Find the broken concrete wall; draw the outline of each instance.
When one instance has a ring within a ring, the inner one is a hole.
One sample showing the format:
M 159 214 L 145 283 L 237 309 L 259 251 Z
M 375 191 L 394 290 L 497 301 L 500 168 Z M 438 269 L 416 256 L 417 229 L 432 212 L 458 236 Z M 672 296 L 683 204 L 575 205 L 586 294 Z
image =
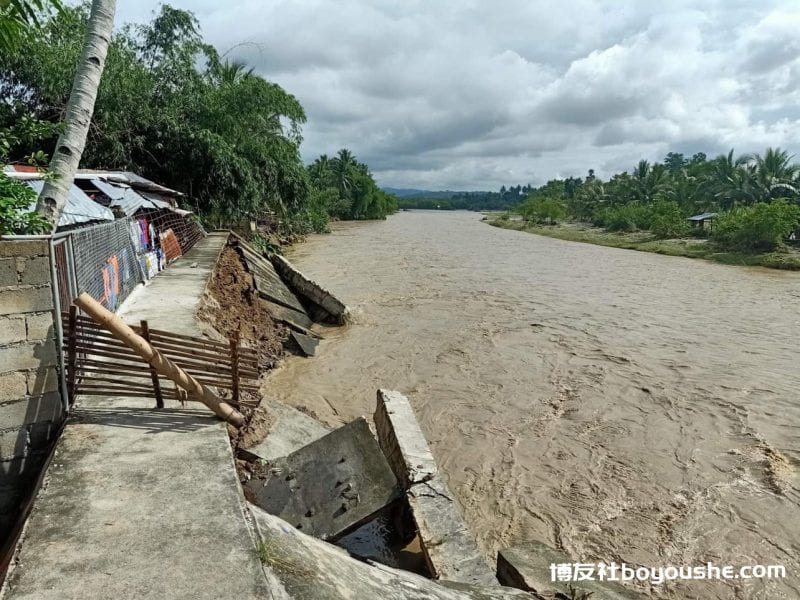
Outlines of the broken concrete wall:
M 39 473 L 49 447 L 63 420 L 64 413 L 60 391 L 59 356 L 55 331 L 55 318 L 49 239 L 21 239 L 17 240 L 0 240 L 0 548 L 16 521 L 21 504 Z
M 406 497 L 419 533 L 422 549 L 431 572 L 436 578 L 471 584 L 497 585 L 497 580 L 481 554 L 476 542 L 455 505 L 453 497 L 441 475 L 407 398 L 396 391 L 378 390 L 374 421 L 380 446 L 406 493 Z
M 278 599 L 329 600 L 373 600 L 377 598 L 384 600 L 477 600 L 532 599 L 531 595 L 523 591 L 499 587 L 488 587 L 464 584 L 451 586 L 447 583 L 441 584 L 412 573 L 371 562 L 363 562 L 352 558 L 342 549 L 296 530 L 288 523 L 251 505 L 257 532 L 261 544 L 259 550 L 272 597 Z
M 316 321 L 326 321 L 341 325 L 348 323 L 350 316 L 350 312 L 347 306 L 339 300 L 331 293 L 304 275 L 291 264 L 287 259 L 282 256 L 275 254 L 270 257 L 275 269 L 286 283 L 306 302 L 318 310 L 311 310 Z

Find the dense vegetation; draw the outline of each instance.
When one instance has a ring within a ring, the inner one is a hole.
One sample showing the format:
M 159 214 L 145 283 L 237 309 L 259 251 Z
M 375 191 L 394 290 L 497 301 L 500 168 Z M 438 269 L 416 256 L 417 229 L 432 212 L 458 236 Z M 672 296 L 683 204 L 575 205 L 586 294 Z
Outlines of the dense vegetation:
M 440 193 L 419 195 L 398 198 L 398 208 L 405 209 L 457 210 L 488 211 L 508 210 L 520 203 L 533 188 L 528 185 L 512 187 L 506 189 L 504 185 L 499 192 L 472 191 L 468 192 L 454 192 L 444 197 Z
M 568 217 L 619 232 L 649 231 L 657 238 L 673 238 L 690 234 L 688 216 L 705 212 L 719 212 L 713 231 L 693 231 L 699 235 L 711 234 L 714 241 L 726 248 L 744 251 L 767 251 L 777 249 L 800 225 L 800 168 L 785 151 L 770 148 L 762 155 L 745 155 L 735 159 L 733 151 L 710 160 L 701 152 L 688 159 L 681 154 L 671 152 L 660 165 L 641 160 L 632 173 L 623 172 L 603 181 L 590 172 L 587 177 L 552 180 L 530 191 L 524 201 L 512 209 L 526 221 L 542 224 L 553 224 Z
M 202 38 L 194 14 L 165 5 L 149 24 L 125 26 L 113 36 L 97 100 L 93 120 L 81 167 L 130 170 L 186 193 L 196 211 L 214 225 L 277 214 L 288 232 L 320 231 L 327 228 L 328 191 L 300 159 L 301 127 L 307 118 L 297 98 L 237 62 L 227 60 Z M 30 27 L 22 38 L 0 56 L 0 94 L 6 101 L 0 104 L 0 132 L 12 130 L 23 119 L 46 124 L 57 124 L 63 115 L 87 22 L 87 6 L 65 8 L 46 18 L 39 27 Z M 365 165 L 347 165 L 345 186 L 331 210 L 337 218 L 374 218 L 384 216 L 392 203 L 379 194 Z M 43 161 L 56 140 L 56 130 L 38 139 L 14 137 L 4 147 L 4 160 Z M 352 200 L 349 210 L 340 210 L 344 198 Z
M 381 219 L 397 210 L 397 199 L 391 194 L 386 193 L 378 187 L 367 165 L 358 161 L 349 149 L 341 149 L 333 159 L 323 154 L 307 168 L 312 186 L 311 199 L 312 212 L 316 215 L 327 214 L 334 218 L 343 219 Z

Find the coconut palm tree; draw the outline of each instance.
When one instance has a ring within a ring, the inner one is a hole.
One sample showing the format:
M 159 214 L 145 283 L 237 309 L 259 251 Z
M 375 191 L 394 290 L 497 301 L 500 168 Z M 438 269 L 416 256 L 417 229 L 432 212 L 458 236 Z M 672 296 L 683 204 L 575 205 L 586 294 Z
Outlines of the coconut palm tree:
M 218 66 L 217 79 L 221 85 L 226 85 L 233 86 L 237 85 L 249 77 L 254 76 L 254 68 L 248 68 L 244 62 L 233 60 L 226 60 Z
M 116 0 L 93 0 L 82 55 L 79 61 L 64 119 L 64 128 L 57 142 L 50 165 L 50 170 L 54 177 L 45 182 L 37 203 L 37 212 L 47 220 L 54 231 L 67 201 L 69 190 L 73 182 L 86 142 L 86 138 L 92 118 L 97 94 L 113 29 Z
M 356 158 L 349 149 L 343 148 L 337 153 L 337 157 L 331 161 L 335 181 L 341 197 L 349 197 L 353 184 L 354 178 L 353 171 L 357 164 Z
M 792 158 L 787 151 L 776 148 L 767 148 L 764 155 L 755 154 L 742 157 L 754 170 L 755 180 L 761 189 L 762 201 L 772 198 L 798 195 L 798 189 L 795 184 L 795 180 L 800 170 L 799 166 L 791 162 Z

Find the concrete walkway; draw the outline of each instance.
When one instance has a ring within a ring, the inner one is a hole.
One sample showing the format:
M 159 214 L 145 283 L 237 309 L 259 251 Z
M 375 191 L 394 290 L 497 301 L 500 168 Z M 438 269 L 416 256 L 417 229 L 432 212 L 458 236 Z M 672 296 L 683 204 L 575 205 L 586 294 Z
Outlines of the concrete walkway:
M 104 397 L 80 399 L 58 447 L 27 527 L 18 556 L 19 562 L 8 578 L 2 599 L 135 598 L 230 598 L 245 599 L 270 597 L 232 462 L 232 455 L 225 426 L 205 409 L 180 409 L 174 402 L 163 410 L 152 410 L 155 401 Z M 212 234 L 129 299 L 121 313 L 128 323 L 147 318 L 151 326 L 194 336 L 201 332 L 193 317 L 214 263 L 228 234 Z

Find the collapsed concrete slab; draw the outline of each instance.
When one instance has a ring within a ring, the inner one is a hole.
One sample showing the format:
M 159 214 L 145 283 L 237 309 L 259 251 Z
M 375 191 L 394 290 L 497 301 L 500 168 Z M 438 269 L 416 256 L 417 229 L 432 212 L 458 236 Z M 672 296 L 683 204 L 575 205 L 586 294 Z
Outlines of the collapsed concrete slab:
M 308 314 L 302 302 L 294 291 L 290 289 L 275 269 L 272 263 L 257 250 L 234 233 L 230 233 L 229 243 L 239 252 L 248 270 L 253 276 L 259 296 L 263 299 L 274 318 L 296 328 L 307 329 L 313 324 L 313 320 Z
M 407 398 L 398 392 L 383 390 L 378 390 L 374 420 L 380 445 L 398 479 L 405 490 L 407 499 L 419 532 L 422 548 L 431 573 L 437 578 L 472 584 L 497 585 L 496 577 L 483 558 L 475 541 L 459 513 L 449 489 L 440 475 L 434 459 Z
M 301 273 L 283 256 L 273 254 L 270 258 L 275 269 L 294 291 L 316 310 L 315 320 L 330 322 L 341 325 L 349 321 L 350 313 L 348 307 L 327 290 Z
M 375 517 L 400 497 L 396 479 L 364 419 L 360 418 L 299 449 L 286 457 L 266 462 L 245 485 L 245 495 L 249 501 L 270 513 L 278 516 L 307 533 L 328 540 L 334 540 Z
M 315 355 L 317 347 L 319 343 L 319 339 L 312 336 L 297 332 L 298 331 L 291 331 L 290 336 L 291 338 L 299 348 L 303 356 L 310 357 Z
M 567 564 L 574 563 L 568 557 L 538 542 L 529 542 L 499 552 L 497 562 L 497 578 L 504 585 L 532 592 L 546 598 L 554 598 L 561 594 L 563 598 L 578 597 L 589 597 L 593 600 L 644 600 L 647 596 L 627 589 L 615 582 L 581 581 L 572 583 L 552 581 L 552 565 Z
M 288 523 L 255 507 L 251 508 L 260 545 L 259 553 L 263 562 L 272 597 L 279 599 L 296 598 L 306 600 L 411 600 L 531 600 L 532 596 L 522 591 L 498 586 L 489 588 L 463 584 L 441 584 L 418 575 L 372 562 L 363 562 L 350 557 L 344 550 L 298 531 Z
M 309 415 L 297 409 L 275 401 L 263 401 L 259 409 L 265 412 L 267 418 L 271 425 L 269 434 L 258 444 L 246 449 L 258 458 L 270 461 L 286 456 L 315 441 L 330 433 L 330 429 Z

